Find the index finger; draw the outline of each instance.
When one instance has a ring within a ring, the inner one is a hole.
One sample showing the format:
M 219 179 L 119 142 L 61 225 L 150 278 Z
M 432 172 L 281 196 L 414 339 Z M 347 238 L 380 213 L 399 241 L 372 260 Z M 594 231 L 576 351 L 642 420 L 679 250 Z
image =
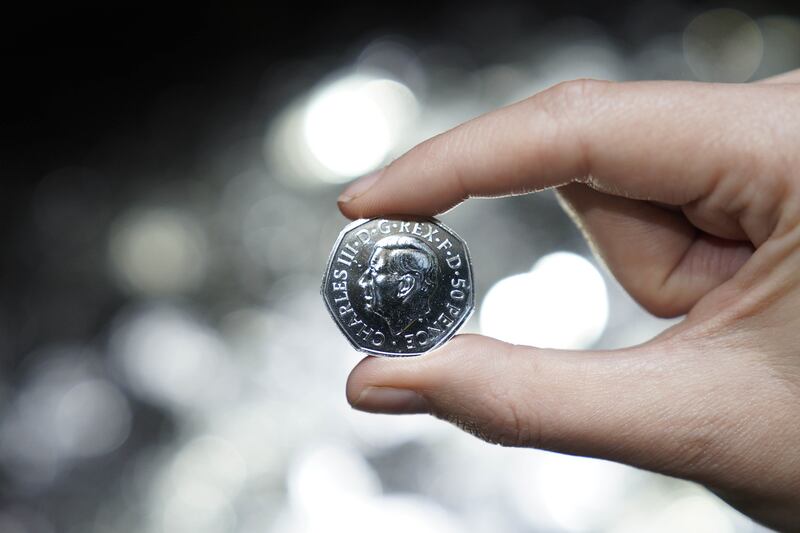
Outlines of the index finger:
M 682 206 L 704 196 L 739 162 L 761 159 L 765 117 L 775 115 L 775 100 L 756 96 L 785 90 L 779 85 L 710 84 L 690 82 L 635 82 L 617 83 L 592 80 L 565 82 L 527 99 L 479 117 L 419 144 L 378 173 L 352 185 L 340 196 L 340 210 L 350 218 L 367 217 L 390 213 L 429 215 L 445 211 L 470 196 L 495 196 L 533 191 L 563 185 L 573 181 L 583 181 L 604 192 Z

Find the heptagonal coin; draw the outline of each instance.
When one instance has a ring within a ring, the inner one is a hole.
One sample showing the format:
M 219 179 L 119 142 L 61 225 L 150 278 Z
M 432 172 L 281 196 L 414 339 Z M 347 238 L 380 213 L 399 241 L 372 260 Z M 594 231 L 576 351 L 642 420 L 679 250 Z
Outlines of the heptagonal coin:
M 464 324 L 474 308 L 473 275 L 466 243 L 437 219 L 413 217 L 390 217 L 358 220 L 343 228 L 332 250 L 323 279 L 321 292 L 329 313 L 343 334 L 357 350 L 374 355 L 393 357 L 420 355 L 441 346 Z

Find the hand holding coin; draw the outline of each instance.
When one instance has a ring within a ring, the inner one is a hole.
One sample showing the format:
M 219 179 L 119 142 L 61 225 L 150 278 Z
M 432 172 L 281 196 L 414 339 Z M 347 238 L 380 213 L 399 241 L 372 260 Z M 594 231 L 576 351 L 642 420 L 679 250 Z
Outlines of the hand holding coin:
M 447 210 L 470 196 L 496 196 L 553 187 L 615 277 L 640 304 L 658 316 L 688 315 L 683 321 L 645 344 L 615 351 L 576 352 L 512 345 L 477 335 L 458 335 L 431 353 L 418 357 L 367 357 L 353 370 L 347 385 L 347 398 L 356 409 L 387 413 L 432 413 L 492 442 L 598 457 L 700 482 L 755 519 L 780 530 L 800 531 L 800 210 L 800 71 L 754 84 L 711 84 L 680 82 L 568 82 L 471 121 L 419 145 L 382 170 L 353 184 L 340 198 L 340 208 L 348 217 L 369 219 L 393 213 L 426 217 Z M 384 306 L 391 297 L 403 299 L 427 282 L 431 292 L 439 290 L 424 273 L 427 264 L 443 269 L 441 258 L 393 233 L 383 246 L 371 238 L 371 252 L 350 252 L 360 264 L 348 271 L 348 292 L 360 287 L 361 314 L 387 338 L 406 338 L 411 325 Z M 418 271 L 402 282 L 395 275 L 391 287 L 382 285 L 390 250 L 409 250 Z M 438 317 L 427 301 L 408 304 L 411 316 Z

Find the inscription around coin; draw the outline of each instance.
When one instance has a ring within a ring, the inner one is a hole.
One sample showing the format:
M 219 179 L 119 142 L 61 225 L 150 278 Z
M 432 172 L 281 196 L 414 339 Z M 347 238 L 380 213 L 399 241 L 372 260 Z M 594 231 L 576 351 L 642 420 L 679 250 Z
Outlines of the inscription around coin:
M 434 218 L 395 218 L 389 217 L 356 221 L 344 228 L 332 250 L 321 288 L 322 295 L 330 314 L 344 335 L 356 349 L 375 355 L 392 356 L 408 356 L 422 354 L 439 346 L 451 337 L 467 319 L 474 307 L 472 271 L 466 244 L 451 230 Z

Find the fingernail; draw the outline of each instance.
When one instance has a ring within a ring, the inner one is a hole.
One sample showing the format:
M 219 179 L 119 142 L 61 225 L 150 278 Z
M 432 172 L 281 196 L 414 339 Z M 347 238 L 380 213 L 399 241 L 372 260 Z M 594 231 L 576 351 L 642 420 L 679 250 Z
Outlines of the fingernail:
M 404 414 L 425 413 L 429 412 L 428 404 L 426 400 L 417 393 L 411 390 L 386 387 L 377 387 L 371 386 L 364 389 L 352 405 L 356 409 L 368 412 L 390 414 Z
M 346 203 L 362 195 L 379 179 L 382 174 L 384 169 L 383 168 L 366 175 L 358 179 L 343 191 L 343 192 L 338 198 L 338 203 Z

